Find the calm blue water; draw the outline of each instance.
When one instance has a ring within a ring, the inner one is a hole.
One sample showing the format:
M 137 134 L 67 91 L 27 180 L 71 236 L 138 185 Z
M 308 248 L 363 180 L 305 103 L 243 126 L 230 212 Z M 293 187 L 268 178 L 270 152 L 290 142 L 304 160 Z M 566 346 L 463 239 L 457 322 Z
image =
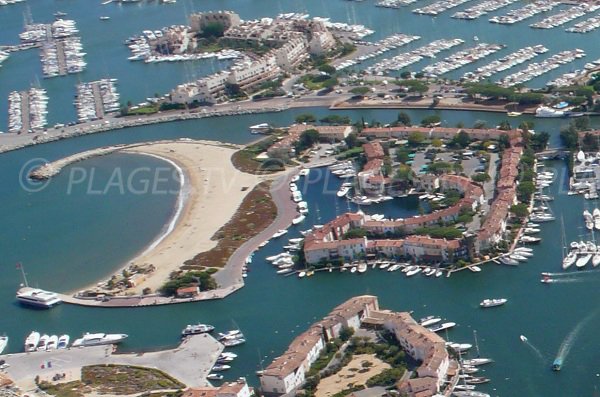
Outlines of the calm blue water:
M 575 339 L 560 374 L 552 373 L 548 368 L 564 340 L 597 306 L 595 302 L 600 273 L 580 274 L 568 282 L 548 286 L 539 283 L 539 272 L 559 270 L 560 246 L 560 222 L 542 226 L 543 244 L 535 248 L 535 258 L 517 268 L 489 266 L 480 274 L 460 274 L 448 279 L 405 278 L 398 273 L 370 271 L 364 275 L 321 273 L 307 280 L 279 277 L 263 258 L 280 251 L 285 240 L 272 242 L 255 256 L 246 287 L 224 301 L 130 310 L 93 310 L 65 305 L 45 312 L 22 309 L 14 303 L 14 292 L 21 279 L 14 263 L 24 262 L 31 285 L 64 291 L 79 288 L 100 279 L 148 245 L 161 232 L 172 213 L 176 195 L 131 195 L 109 188 L 106 194 L 89 194 L 82 184 L 73 186 L 71 169 L 53 179 L 47 188 L 36 194 L 22 189 L 20 171 L 28 161 L 38 158 L 50 160 L 103 145 L 185 137 L 243 143 L 252 139 L 246 128 L 261 121 L 287 126 L 298 113 L 327 114 L 326 109 L 305 109 L 272 114 L 199 120 L 133 128 L 42 145 L 0 155 L 0 247 L 3 275 L 0 279 L 0 331 L 11 336 L 9 351 L 20 351 L 23 338 L 32 330 L 77 335 L 85 331 L 125 332 L 131 335 L 123 349 L 155 348 L 176 345 L 181 327 L 196 321 L 210 322 L 221 330 L 240 326 L 250 342 L 236 349 L 240 356 L 227 378 L 245 375 L 256 385 L 255 370 L 282 352 L 294 336 L 350 296 L 365 293 L 378 294 L 382 307 L 398 310 L 414 310 L 417 317 L 435 313 L 460 324 L 448 334 L 451 340 L 472 342 L 472 329 L 477 329 L 482 354 L 497 360 L 484 371 L 494 381 L 482 389 L 499 396 L 590 396 L 599 384 L 597 373 L 598 354 L 595 331 L 600 325 L 600 316 L 592 317 Z M 332 18 L 337 21 L 362 23 L 378 30 L 370 39 L 375 40 L 399 31 L 424 36 L 407 50 L 441 37 L 464 37 L 471 46 L 473 34 L 482 41 L 506 43 L 508 48 L 487 59 L 491 60 L 529 44 L 543 43 L 554 52 L 579 46 L 588 52 L 587 61 L 598 58 L 597 32 L 582 36 L 564 33 L 561 28 L 545 31 L 529 29 L 527 24 L 544 17 L 539 16 L 511 28 L 489 24 L 485 18 L 475 22 L 451 20 L 448 12 L 436 18 L 412 15 L 410 9 L 388 10 L 373 7 L 372 3 L 271 0 L 267 8 L 251 0 L 179 1 L 176 5 L 162 6 L 154 3 L 134 6 L 100 5 L 95 2 L 40 0 L 28 3 L 35 21 L 51 21 L 53 11 L 65 11 L 78 22 L 89 68 L 78 76 L 43 80 L 37 50 L 15 54 L 0 68 L 0 98 L 6 98 L 9 90 L 24 89 L 37 80 L 50 92 L 49 123 L 74 120 L 74 83 L 108 76 L 118 78 L 122 99 L 136 102 L 154 94 L 165 92 L 177 83 L 218 70 L 221 65 L 207 61 L 184 64 L 145 65 L 127 62 L 128 50 L 121 42 L 130 35 L 176 23 L 185 23 L 185 16 L 193 10 L 234 9 L 247 19 L 284 12 L 300 11 Z M 323 223 L 348 210 L 348 204 L 334 196 L 340 181 L 334 178 L 314 180 L 312 176 L 305 190 L 311 212 L 306 223 L 290 232 L 289 238 L 314 223 Z M 94 187 L 107 187 L 117 167 L 126 176 L 137 167 L 170 167 L 157 159 L 128 155 L 113 155 L 76 164 L 89 174 L 95 169 Z M 553 187 L 557 200 L 550 205 L 564 217 L 568 241 L 581 238 L 582 199 L 557 193 L 564 186 L 557 183 Z M 414 122 L 436 112 L 448 126 L 462 121 L 468 127 L 481 118 L 493 127 L 505 116 L 472 112 L 408 111 Z M 0 8 L 0 43 L 16 43 L 26 4 Z M 402 217 L 417 213 L 416 205 L 407 198 L 363 209 Z M 389 122 L 395 119 L 397 110 L 342 111 L 357 120 Z M 505 307 L 483 311 L 476 306 L 482 298 L 504 296 L 510 300 Z M 536 130 L 550 132 L 555 146 L 562 120 L 536 120 Z M 6 100 L 0 100 L 0 126 L 6 126 Z M 534 83 L 539 85 L 573 66 L 566 66 Z M 525 334 L 543 357 L 518 339 L 519 334 Z M 98 21 L 100 15 L 112 16 L 109 22 Z M 562 163 L 555 163 L 558 172 L 565 172 Z M 490 14 L 502 14 L 513 6 Z M 178 186 L 173 179 L 168 187 Z

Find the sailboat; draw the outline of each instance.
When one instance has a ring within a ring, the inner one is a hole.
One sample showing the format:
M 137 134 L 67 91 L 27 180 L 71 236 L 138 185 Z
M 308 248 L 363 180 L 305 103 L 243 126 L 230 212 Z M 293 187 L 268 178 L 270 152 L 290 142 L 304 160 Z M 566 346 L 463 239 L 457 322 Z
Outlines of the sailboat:
M 466 360 L 462 360 L 462 365 L 477 366 L 486 364 L 494 362 L 492 361 L 494 360 L 487 358 L 481 358 L 480 356 L 480 352 L 478 343 L 477 334 L 476 330 L 473 330 L 473 333 L 474 337 L 477 356 L 476 358 Z
M 577 259 L 577 251 L 573 250 L 569 252 L 565 256 L 565 252 L 567 251 L 566 243 L 566 239 L 564 229 L 564 219 L 561 215 L 561 235 L 563 247 L 562 252 L 563 253 L 562 268 L 565 270 L 571 266 Z

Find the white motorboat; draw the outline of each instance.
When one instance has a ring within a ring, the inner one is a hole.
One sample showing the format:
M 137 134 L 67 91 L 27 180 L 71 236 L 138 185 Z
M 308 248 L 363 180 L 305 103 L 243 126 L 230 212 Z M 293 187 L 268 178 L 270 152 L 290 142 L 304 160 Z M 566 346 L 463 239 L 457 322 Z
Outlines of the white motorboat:
M 182 337 L 184 337 L 197 334 L 208 333 L 212 332 L 214 330 L 214 326 L 206 324 L 204 324 L 198 323 L 200 324 L 188 325 L 183 329 L 181 333 Z
M 390 262 L 385 261 L 381 263 L 379 267 L 380 269 L 384 269 L 388 268 L 391 264 Z
M 302 215 L 300 215 L 292 220 L 292 224 L 296 225 L 302 222 L 306 219 L 306 216 L 301 214 Z
M 366 263 L 362 263 L 358 265 L 357 270 L 359 273 L 363 273 L 367 271 L 367 265 Z
M 462 360 L 462 364 L 464 365 L 473 366 L 478 366 L 488 364 L 493 362 L 493 360 L 488 358 L 474 358 L 472 359 L 468 359 Z
M 457 325 L 456 324 L 455 322 L 445 322 L 447 323 L 443 323 L 437 326 L 428 328 L 430 331 L 435 332 L 439 332 L 444 330 L 449 329 Z
M 527 337 L 523 336 L 525 335 L 520 335 L 520 339 L 522 342 L 526 342 L 528 341 Z
M 481 302 L 480 303 L 480 307 L 485 308 L 494 307 L 504 305 L 507 301 L 507 299 L 503 298 L 499 298 L 497 299 L 485 299 Z
M 40 337 L 38 346 L 37 347 L 37 351 L 45 351 L 47 347 L 47 344 L 50 338 L 50 336 L 46 334 L 45 334 Z
M 225 371 L 231 368 L 231 366 L 227 365 L 221 365 L 217 364 L 212 367 L 212 371 L 218 372 Z
M 431 316 L 428 318 L 423 319 L 420 321 L 420 325 L 424 327 L 428 327 L 435 324 L 439 323 L 442 319 L 438 317 Z
M 27 287 L 23 287 L 17 292 L 16 297 L 19 302 L 23 304 L 40 308 L 51 308 L 61 303 L 62 301 L 56 293 L 40 289 Z
M 581 268 L 585 267 L 592 257 L 592 254 L 585 254 L 577 259 L 575 263 L 575 264 L 577 268 Z
M 517 260 L 513 259 L 508 256 L 504 256 L 500 258 L 499 257 L 499 261 L 504 264 L 507 265 L 513 266 L 517 266 L 519 263 Z
M 395 264 L 391 266 L 386 270 L 389 272 L 393 272 L 398 270 L 399 268 L 400 270 L 401 265 L 397 264 Z
M 46 345 L 46 350 L 48 350 L 48 351 L 57 349 L 58 343 L 58 337 L 57 335 L 54 335 L 50 336 Z
M 8 337 L 6 336 L 0 336 L 0 356 L 6 347 L 8 343 Z
M 407 272 L 406 271 L 406 276 L 409 277 L 410 277 L 419 273 L 422 271 L 422 268 L 417 266 L 411 270 Z
M 223 375 L 220 374 L 210 373 L 207 375 L 207 379 L 210 380 L 221 380 L 223 379 Z
M 478 266 L 474 265 L 467 267 L 473 272 L 480 272 L 483 270 Z
M 568 268 L 573 264 L 574 264 L 577 259 L 577 252 L 575 251 L 570 251 L 567 256 L 564 257 L 562 264 L 562 268 L 566 270 Z
M 26 339 L 25 342 L 25 351 L 28 352 L 32 352 L 36 350 L 39 344 L 40 340 L 40 336 L 39 332 L 33 331 L 32 331 Z
M 435 277 L 438 278 L 442 276 L 443 275 L 443 271 L 439 269 L 438 269 L 435 274 Z
M 352 266 L 354 267 L 351 267 L 350 271 L 351 273 L 355 273 L 357 271 L 357 267 L 356 266 Z
M 302 176 L 308 176 L 310 172 L 310 169 L 309 168 L 305 168 L 305 169 L 300 170 L 299 175 Z
M 267 123 L 261 123 L 259 124 L 250 126 L 249 128 L 251 133 L 255 134 L 262 133 L 269 131 L 271 128 L 272 130 L 272 126 Z
M 551 107 L 544 106 L 540 106 L 536 109 L 535 116 L 535 117 L 542 118 L 557 118 L 566 116 L 566 113 L 564 111 L 551 108 Z
M 345 197 L 347 195 L 351 188 L 349 187 L 344 186 L 340 188 L 337 193 L 337 197 Z
M 468 343 L 450 343 L 448 346 L 458 352 L 465 352 L 472 348 L 472 345 Z
M 86 333 L 80 338 L 76 339 L 73 343 L 72 347 L 84 347 L 91 346 L 112 344 L 116 344 L 120 343 L 129 336 L 126 334 L 116 334 L 94 333 Z
M 70 339 L 69 335 L 63 334 L 65 335 L 62 335 L 58 338 L 57 349 L 64 349 L 68 348 Z
M 304 278 L 306 276 L 306 272 L 304 271 L 302 271 L 298 273 L 298 277 L 300 278 Z
M 286 229 L 280 229 L 271 237 L 274 238 L 278 238 L 286 234 L 289 231 Z
M 528 261 L 527 260 L 528 258 L 524 256 L 517 253 L 514 253 L 508 256 L 510 257 L 508 258 L 513 259 L 517 261 L 522 262 Z
M 486 393 L 473 390 L 465 390 L 463 391 L 455 391 L 454 390 L 453 395 L 457 397 L 490 397 L 490 395 Z

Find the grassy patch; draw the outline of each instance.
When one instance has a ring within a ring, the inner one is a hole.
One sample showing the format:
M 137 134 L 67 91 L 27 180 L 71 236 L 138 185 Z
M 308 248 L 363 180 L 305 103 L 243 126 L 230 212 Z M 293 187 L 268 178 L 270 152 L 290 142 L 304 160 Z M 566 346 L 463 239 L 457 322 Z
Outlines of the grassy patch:
M 270 182 L 263 182 L 258 185 L 246 196 L 241 205 L 230 221 L 218 230 L 212 238 L 214 240 L 218 240 L 217 246 L 210 250 L 197 255 L 192 259 L 185 262 L 185 266 L 202 266 L 223 267 L 229 258 L 244 242 L 258 234 L 270 225 L 277 215 L 277 209 L 269 194 Z
M 160 390 L 180 390 L 187 386 L 167 374 L 157 369 L 133 366 L 113 365 L 95 365 L 82 368 L 81 381 L 77 381 L 55 384 L 43 381 L 39 383 L 39 387 L 47 393 L 59 397 L 82 397 L 91 393 L 111 395 L 126 395 L 140 393 L 146 393 L 153 396 L 176 396 L 182 394 L 178 392 L 169 392 L 161 393 Z
M 265 138 L 234 153 L 231 159 L 233 165 L 240 171 L 253 174 L 268 174 L 284 170 L 285 167 L 282 161 L 277 159 L 257 160 L 255 157 L 264 152 L 278 140 L 279 134 L 266 137 Z

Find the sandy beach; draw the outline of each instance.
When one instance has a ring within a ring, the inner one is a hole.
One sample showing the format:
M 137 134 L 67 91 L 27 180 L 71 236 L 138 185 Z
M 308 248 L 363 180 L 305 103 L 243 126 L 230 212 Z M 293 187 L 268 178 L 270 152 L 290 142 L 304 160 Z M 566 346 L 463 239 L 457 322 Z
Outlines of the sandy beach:
M 168 278 L 170 273 L 178 269 L 184 262 L 197 254 L 211 249 L 218 243 L 210 239 L 218 229 L 230 220 L 245 197 L 263 178 L 238 171 L 231 163 L 230 158 L 237 149 L 212 142 L 190 141 L 173 142 L 149 144 L 126 149 L 121 152 L 151 155 L 170 160 L 182 168 L 185 176 L 185 185 L 183 189 L 184 200 L 182 209 L 172 231 L 157 244 L 152 244 L 140 255 L 128 262 L 125 266 L 151 264 L 157 269 L 147 276 L 130 292 L 141 293 L 144 288 L 150 288 L 154 293 Z

